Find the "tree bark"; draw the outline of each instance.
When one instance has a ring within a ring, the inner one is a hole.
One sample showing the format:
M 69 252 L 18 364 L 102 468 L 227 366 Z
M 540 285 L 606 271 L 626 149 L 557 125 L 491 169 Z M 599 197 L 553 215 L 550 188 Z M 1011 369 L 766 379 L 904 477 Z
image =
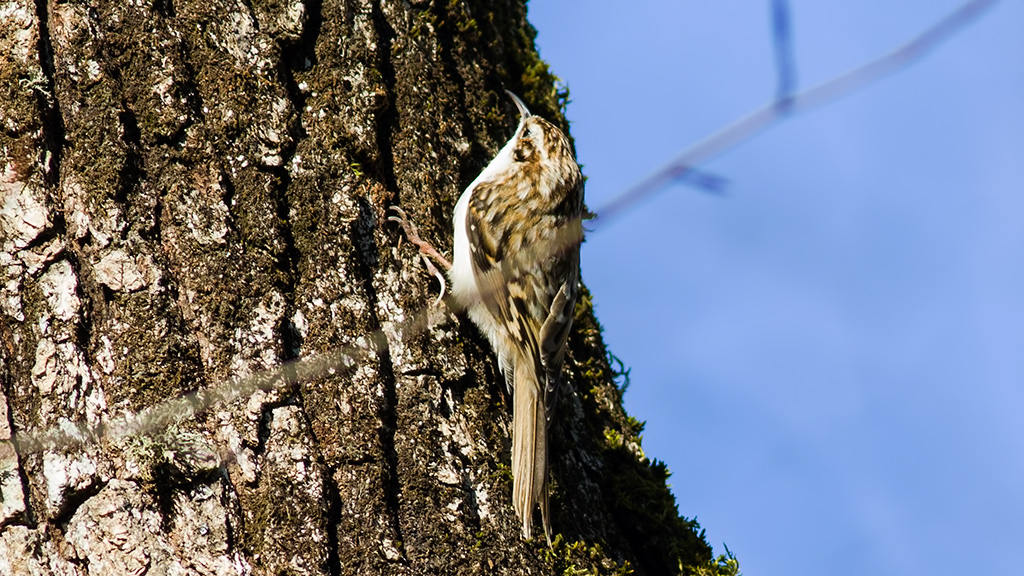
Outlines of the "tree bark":
M 579 304 L 551 441 L 555 548 L 521 540 L 510 500 L 510 406 L 491 350 L 469 321 L 437 304 L 424 331 L 401 324 L 429 306 L 438 289 L 386 213 L 389 205 L 402 205 L 432 244 L 451 253 L 451 209 L 464 189 L 510 135 L 517 117 L 502 88 L 520 93 L 535 112 L 567 128 L 553 77 L 537 56 L 524 4 L 516 1 L 204 0 L 0 1 L 0 175 L 3 284 L 0 288 L 0 441 L 0 574 L 525 574 L 569 572 L 659 574 L 734 574 L 736 563 L 714 557 L 696 523 L 679 517 L 663 465 L 646 459 L 639 447 L 642 425 L 626 415 L 588 297 Z M 102 435 L 111 422 L 195 392 L 343 347 L 367 351 L 353 361 L 290 385 L 264 388 L 140 435 Z M 42 430 L 77 430 L 96 440 L 35 449 L 17 439 Z

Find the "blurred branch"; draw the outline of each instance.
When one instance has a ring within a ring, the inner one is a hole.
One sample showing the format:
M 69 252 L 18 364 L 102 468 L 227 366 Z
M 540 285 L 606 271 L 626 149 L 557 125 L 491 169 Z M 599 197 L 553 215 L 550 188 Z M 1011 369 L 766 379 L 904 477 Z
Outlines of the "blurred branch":
M 997 0 L 975 0 L 968 2 L 910 41 L 883 56 L 806 90 L 790 96 L 783 112 L 776 101 L 767 104 L 686 149 L 665 165 L 613 200 L 600 211 L 591 224 L 595 227 L 652 195 L 665 185 L 684 176 L 692 167 L 705 162 L 748 139 L 777 121 L 799 112 L 804 112 L 853 92 L 885 76 L 900 70 L 946 41 L 973 21 L 994 4 Z
M 775 51 L 777 78 L 776 100 L 775 104 L 780 113 L 787 112 L 792 102 L 792 95 L 796 86 L 796 66 L 791 41 L 789 8 L 786 0 L 772 0 L 772 15 L 773 43 Z

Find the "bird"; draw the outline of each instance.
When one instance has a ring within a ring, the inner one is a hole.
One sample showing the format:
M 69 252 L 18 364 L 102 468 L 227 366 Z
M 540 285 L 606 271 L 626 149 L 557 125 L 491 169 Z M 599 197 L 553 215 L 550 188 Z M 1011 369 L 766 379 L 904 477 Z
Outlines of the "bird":
M 533 114 L 516 94 L 506 90 L 520 113 L 515 133 L 461 195 L 453 211 L 453 258 L 450 265 L 432 246 L 421 240 L 403 211 L 391 219 L 399 222 L 412 242 L 447 269 L 453 296 L 492 346 L 513 401 L 512 453 L 513 507 L 522 525 L 522 538 L 531 540 L 534 510 L 540 506 L 546 540 L 550 546 L 552 533 L 548 489 L 548 429 L 551 423 L 579 288 L 579 264 L 584 208 L 584 179 L 569 140 L 553 123 Z

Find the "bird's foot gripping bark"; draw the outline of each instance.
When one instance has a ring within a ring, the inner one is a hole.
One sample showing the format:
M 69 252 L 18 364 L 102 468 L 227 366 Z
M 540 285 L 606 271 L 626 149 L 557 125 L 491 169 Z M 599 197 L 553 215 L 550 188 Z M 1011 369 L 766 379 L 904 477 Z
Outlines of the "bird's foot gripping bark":
M 440 272 L 431 260 L 431 257 L 447 271 L 451 269 L 451 263 L 434 247 L 420 237 L 416 226 L 408 217 L 404 210 L 397 206 L 391 206 L 390 210 L 395 213 L 387 219 L 399 224 L 409 241 L 417 247 L 429 273 L 438 279 L 441 289 L 435 304 L 439 303 L 443 298 L 446 292 L 446 282 L 444 274 Z

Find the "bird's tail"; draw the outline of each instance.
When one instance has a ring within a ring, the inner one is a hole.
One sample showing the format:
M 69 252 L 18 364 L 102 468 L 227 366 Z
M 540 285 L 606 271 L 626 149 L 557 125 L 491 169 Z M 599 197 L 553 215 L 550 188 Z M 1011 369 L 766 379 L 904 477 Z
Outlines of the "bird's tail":
M 551 533 L 547 488 L 547 434 L 545 401 L 533 362 L 518 362 L 515 368 L 513 400 L 514 405 L 512 445 L 513 495 L 514 508 L 523 525 L 523 538 L 531 539 L 533 507 L 540 503 L 546 539 L 550 545 Z

